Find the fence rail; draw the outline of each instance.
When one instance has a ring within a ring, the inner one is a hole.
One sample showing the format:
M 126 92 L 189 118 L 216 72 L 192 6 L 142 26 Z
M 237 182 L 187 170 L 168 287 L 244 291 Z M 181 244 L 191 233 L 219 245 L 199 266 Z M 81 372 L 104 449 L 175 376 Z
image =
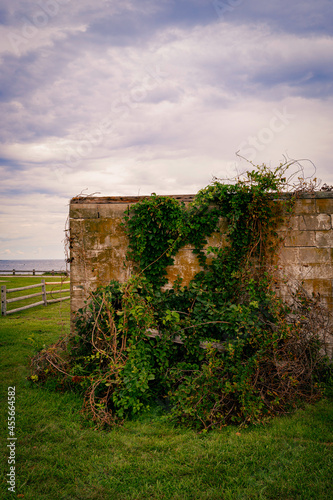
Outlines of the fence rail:
M 21 311 L 34 307 L 41 305 L 47 306 L 47 304 L 58 302 L 70 299 L 70 296 L 67 296 L 56 299 L 48 299 L 47 296 L 55 294 L 69 292 L 70 289 L 55 290 L 51 291 L 46 291 L 46 285 L 65 284 L 71 283 L 69 281 L 63 282 L 46 282 L 42 278 L 41 283 L 33 285 L 11 289 L 7 289 L 6 286 L 1 286 L 1 312 L 2 316 L 4 316 Z M 42 296 L 42 301 L 35 302 L 32 304 L 26 305 L 15 309 L 7 310 L 7 304 L 32 298 L 38 296 Z M 11 298 L 7 298 L 7 295 L 10 293 L 32 289 L 38 287 L 42 288 L 40 292 L 18 297 Z
M 68 271 L 62 270 L 41 270 L 37 269 L 27 270 L 21 270 L 13 269 L 11 270 L 0 270 L 0 273 L 5 273 L 8 275 L 14 275 L 14 277 L 17 273 L 19 275 L 23 273 L 29 273 L 34 276 L 38 273 L 45 273 L 53 275 L 60 275 L 58 274 L 68 275 L 69 273 Z

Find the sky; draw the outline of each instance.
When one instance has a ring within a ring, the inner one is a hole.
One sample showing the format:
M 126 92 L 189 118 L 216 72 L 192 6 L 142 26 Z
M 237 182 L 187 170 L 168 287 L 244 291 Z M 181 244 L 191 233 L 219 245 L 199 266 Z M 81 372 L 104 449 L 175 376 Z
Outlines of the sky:
M 250 162 L 275 167 L 287 159 L 301 160 L 305 177 L 333 185 L 332 151 L 333 131 L 333 6 L 332 0 L 279 0 L 108 0 L 37 0 L 1 0 L 0 5 L 0 178 L 1 194 L 0 259 L 64 259 L 64 233 L 71 198 L 80 194 L 103 196 L 163 194 L 193 194 L 210 183 L 214 177 L 230 178 L 251 167 Z

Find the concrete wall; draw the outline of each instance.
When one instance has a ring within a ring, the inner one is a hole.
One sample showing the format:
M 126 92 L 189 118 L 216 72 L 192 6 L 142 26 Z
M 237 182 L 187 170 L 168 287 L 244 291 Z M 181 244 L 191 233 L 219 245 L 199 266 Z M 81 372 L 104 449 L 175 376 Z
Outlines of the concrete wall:
M 106 284 L 112 279 L 126 282 L 131 272 L 130 266 L 125 264 L 125 256 L 128 242 L 121 225 L 123 216 L 132 204 L 137 202 L 143 197 L 79 197 L 71 199 L 70 208 L 71 286 L 71 309 L 73 313 L 84 305 L 84 301 L 97 286 Z M 313 195 L 303 194 L 297 199 L 292 216 L 279 230 L 285 238 L 277 260 L 280 270 L 280 275 L 292 280 L 303 280 L 305 288 L 310 292 L 319 292 L 329 309 L 333 311 L 332 289 L 333 275 L 333 193 L 318 192 Z M 190 247 L 181 249 L 175 258 L 175 265 L 168 269 L 168 276 L 171 283 L 179 274 L 187 284 L 200 267 Z M 208 245 L 224 244 L 225 221 L 221 220 L 219 232 L 211 236 Z M 173 197 L 186 202 L 193 200 L 193 195 L 185 196 L 181 195 Z

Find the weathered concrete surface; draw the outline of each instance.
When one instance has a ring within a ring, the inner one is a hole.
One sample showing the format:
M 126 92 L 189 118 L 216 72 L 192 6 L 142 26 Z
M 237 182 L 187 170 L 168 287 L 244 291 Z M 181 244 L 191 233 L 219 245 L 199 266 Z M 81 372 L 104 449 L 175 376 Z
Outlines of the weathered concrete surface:
M 100 285 L 106 285 L 112 278 L 125 283 L 131 273 L 131 265 L 125 260 L 128 242 L 121 225 L 124 214 L 132 204 L 145 197 L 80 197 L 71 199 L 70 208 L 71 283 L 71 309 L 73 313 L 83 306 L 90 293 Z M 306 289 L 310 292 L 320 293 L 327 306 L 333 311 L 332 289 L 333 275 L 333 193 L 321 193 L 301 195 L 296 201 L 293 213 L 279 228 L 279 233 L 284 239 L 281 249 L 276 261 L 280 276 L 292 280 L 303 281 Z M 168 278 L 171 283 L 180 275 L 186 285 L 199 269 L 198 262 L 190 247 L 181 249 L 175 259 L 175 265 L 168 269 Z M 208 245 L 225 245 L 225 221 L 221 220 L 219 231 L 208 239 Z M 172 196 L 186 203 L 193 199 L 193 195 Z

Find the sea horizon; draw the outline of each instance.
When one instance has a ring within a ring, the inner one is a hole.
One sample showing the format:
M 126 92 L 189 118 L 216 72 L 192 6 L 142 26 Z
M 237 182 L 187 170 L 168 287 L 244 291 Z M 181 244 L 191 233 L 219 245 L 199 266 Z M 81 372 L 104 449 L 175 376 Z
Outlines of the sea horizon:
M 67 263 L 65 258 L 61 259 L 0 259 L 0 274 L 4 272 L 13 271 L 15 268 L 15 272 L 24 271 L 26 272 L 35 270 L 36 272 L 59 271 L 64 271 L 69 270 L 69 264 Z

